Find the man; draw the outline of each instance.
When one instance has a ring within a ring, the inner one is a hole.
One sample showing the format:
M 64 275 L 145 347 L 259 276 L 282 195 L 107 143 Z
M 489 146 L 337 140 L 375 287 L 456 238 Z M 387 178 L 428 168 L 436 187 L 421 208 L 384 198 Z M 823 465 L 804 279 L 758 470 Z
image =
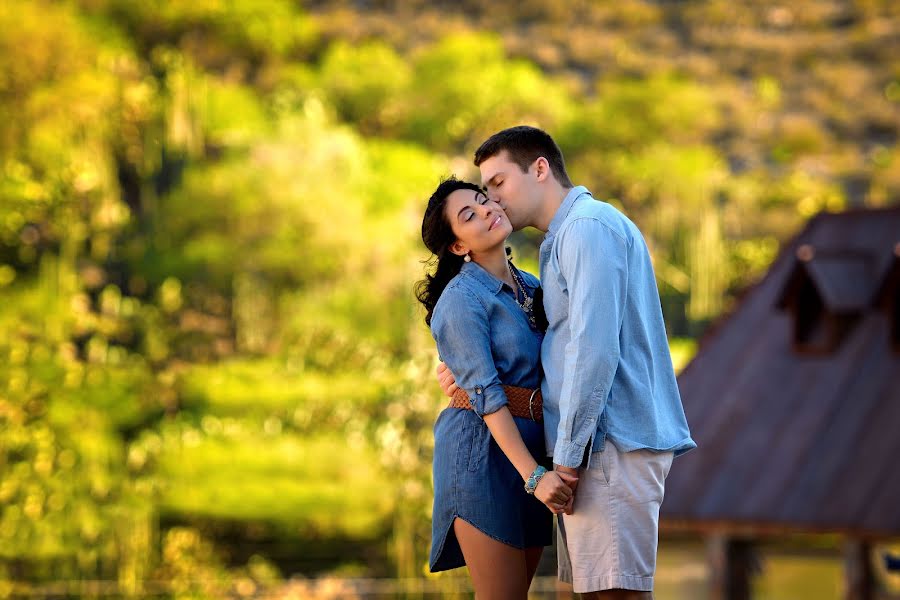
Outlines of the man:
M 474 154 L 488 196 L 501 204 L 516 231 L 528 225 L 547 232 L 540 249 L 540 270 L 548 328 L 541 350 L 545 378 L 542 385 L 545 437 L 556 470 L 578 477 L 572 484 L 574 502 L 559 519 L 559 576 L 586 598 L 651 598 L 656 561 L 659 510 L 672 457 L 694 448 L 675 381 L 655 279 L 647 246 L 635 224 L 608 203 L 595 201 L 586 188 L 573 186 L 566 172 L 562 153 L 549 135 L 533 127 L 520 126 L 501 131 L 484 142 Z M 439 366 L 439 379 L 446 394 L 456 391 L 452 373 Z

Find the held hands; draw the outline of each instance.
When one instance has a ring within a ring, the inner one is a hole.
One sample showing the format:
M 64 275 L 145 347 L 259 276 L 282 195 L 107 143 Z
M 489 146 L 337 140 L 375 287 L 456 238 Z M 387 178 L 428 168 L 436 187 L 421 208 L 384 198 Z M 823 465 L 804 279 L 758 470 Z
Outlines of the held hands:
M 578 482 L 578 473 L 577 469 L 554 464 L 554 471 L 566 484 L 570 489 L 571 493 L 562 511 L 565 514 L 572 514 L 574 498 Z
M 444 362 L 440 362 L 437 367 L 436 371 L 436 375 L 440 386 L 445 395 L 451 398 L 458 388 L 455 381 L 455 378 Z
M 555 514 L 559 514 L 565 512 L 567 507 L 571 510 L 572 501 L 574 497 L 574 489 L 571 483 L 567 479 L 571 480 L 571 476 L 565 473 L 561 473 L 557 471 L 548 471 L 540 480 L 534 492 L 535 497 L 547 506 L 549 510 Z M 577 478 L 573 478 L 576 484 Z M 571 514 L 570 511 L 565 514 Z

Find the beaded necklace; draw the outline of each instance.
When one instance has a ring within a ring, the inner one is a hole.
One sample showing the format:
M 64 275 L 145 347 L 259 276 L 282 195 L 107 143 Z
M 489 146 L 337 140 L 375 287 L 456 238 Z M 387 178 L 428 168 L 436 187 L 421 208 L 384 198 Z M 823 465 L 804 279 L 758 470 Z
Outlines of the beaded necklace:
M 524 312 L 531 326 L 536 328 L 536 320 L 534 312 L 533 298 L 527 295 L 524 282 L 516 269 L 512 266 L 511 261 L 508 261 L 508 268 L 511 276 L 515 283 L 518 290 L 514 290 L 514 297 L 516 302 Z M 520 293 L 524 300 L 520 302 L 519 297 Z

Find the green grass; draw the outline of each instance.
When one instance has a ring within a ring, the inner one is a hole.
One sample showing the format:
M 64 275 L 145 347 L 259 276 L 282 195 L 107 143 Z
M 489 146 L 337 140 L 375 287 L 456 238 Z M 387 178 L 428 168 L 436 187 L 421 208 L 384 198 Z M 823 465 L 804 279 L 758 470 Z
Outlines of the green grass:
M 332 433 L 323 433 L 311 438 L 288 434 L 268 435 L 262 432 L 241 432 L 228 435 L 208 435 L 189 429 L 182 432 L 178 441 L 173 433 L 162 454 L 159 465 L 165 484 L 162 502 L 164 511 L 181 515 L 268 522 L 299 531 L 325 531 L 335 535 L 367 535 L 386 519 L 393 507 L 394 495 L 390 493 L 390 482 L 382 472 L 375 452 L 362 441 L 351 443 Z
M 842 563 L 839 557 L 784 554 L 773 551 L 763 554 L 763 574 L 755 581 L 753 587 L 753 597 L 762 600 L 837 600 L 842 597 Z
M 181 393 L 185 406 L 201 408 L 206 412 L 217 415 L 291 414 L 299 407 L 309 410 L 314 406 L 332 406 L 349 402 L 356 407 L 370 407 L 381 401 L 386 391 L 399 376 L 395 373 L 362 373 L 351 371 L 331 373 L 291 370 L 273 359 L 238 360 L 212 365 L 195 366 L 180 377 Z
M 820 549 L 810 547 L 809 552 L 805 554 L 803 549 L 789 550 L 771 543 L 760 550 L 762 570 L 752 581 L 752 598 L 760 600 L 837 600 L 841 597 L 842 575 L 842 563 L 838 552 L 823 555 Z M 654 594 L 658 600 L 692 600 L 708 596 L 710 572 L 704 544 L 699 541 L 669 541 L 664 539 L 660 543 Z

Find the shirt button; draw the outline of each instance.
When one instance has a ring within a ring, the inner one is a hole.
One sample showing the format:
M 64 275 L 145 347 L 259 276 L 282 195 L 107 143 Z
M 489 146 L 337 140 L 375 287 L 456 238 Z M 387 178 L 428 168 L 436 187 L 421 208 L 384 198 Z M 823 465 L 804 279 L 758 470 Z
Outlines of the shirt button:
M 480 394 L 482 393 L 482 389 L 481 386 L 476 386 L 475 388 L 475 392 L 478 394 Z

